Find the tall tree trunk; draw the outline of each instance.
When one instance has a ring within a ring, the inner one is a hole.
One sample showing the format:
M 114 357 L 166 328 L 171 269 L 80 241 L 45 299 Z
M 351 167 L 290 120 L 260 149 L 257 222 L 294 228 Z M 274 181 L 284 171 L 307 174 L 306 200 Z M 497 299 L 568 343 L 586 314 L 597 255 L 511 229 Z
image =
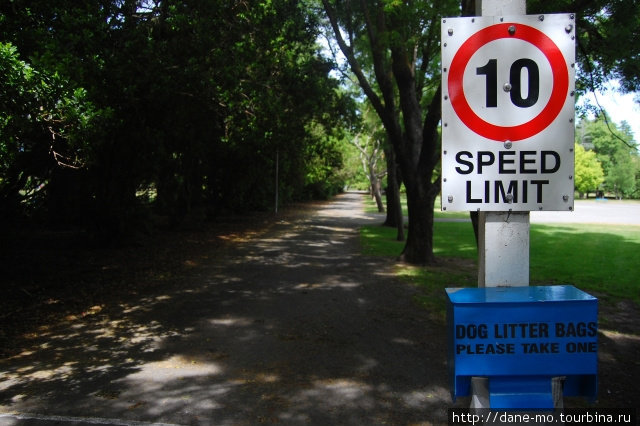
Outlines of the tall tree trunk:
M 402 207 L 400 197 L 400 180 L 398 174 L 398 167 L 393 149 L 389 147 L 385 149 L 385 155 L 387 163 L 387 188 L 386 192 L 387 208 L 387 212 L 386 219 L 383 226 L 396 227 L 397 231 L 396 241 L 405 241 L 404 228 L 404 223 L 402 211 Z
M 435 256 L 433 252 L 433 240 L 432 235 L 434 214 L 433 209 L 435 197 L 430 195 L 432 192 L 430 183 L 420 181 L 420 179 L 410 183 L 405 180 L 405 185 L 407 192 L 407 202 L 409 218 L 408 235 L 402 255 L 402 259 L 410 263 L 417 264 L 431 264 L 435 263 Z
M 384 204 L 382 200 L 381 187 L 380 179 L 376 176 L 374 172 L 371 172 L 370 179 L 371 194 L 375 199 L 378 210 L 380 213 L 384 212 Z
M 415 75 L 406 50 L 401 48 L 392 49 L 392 64 L 393 74 L 398 88 L 404 127 L 404 137 L 393 144 L 402 166 L 404 181 L 407 192 L 409 218 L 408 237 L 401 257 L 406 261 L 415 264 L 435 264 L 435 256 L 433 252 L 433 234 L 434 202 L 440 188 L 440 179 L 432 180 L 435 167 L 439 159 L 439 135 L 437 130 L 441 112 L 441 87 L 436 91 L 428 107 L 427 113 L 423 122 L 421 109 L 416 91 Z

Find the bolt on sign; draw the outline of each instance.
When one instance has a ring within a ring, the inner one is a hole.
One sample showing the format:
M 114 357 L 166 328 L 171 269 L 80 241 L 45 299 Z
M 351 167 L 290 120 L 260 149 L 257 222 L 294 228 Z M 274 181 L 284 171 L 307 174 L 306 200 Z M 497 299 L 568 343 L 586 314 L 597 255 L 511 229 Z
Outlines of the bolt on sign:
M 449 211 L 520 211 L 547 210 L 568 211 L 573 209 L 574 188 L 575 46 L 575 16 L 571 14 L 534 15 L 443 18 L 441 24 L 442 85 L 442 209 Z

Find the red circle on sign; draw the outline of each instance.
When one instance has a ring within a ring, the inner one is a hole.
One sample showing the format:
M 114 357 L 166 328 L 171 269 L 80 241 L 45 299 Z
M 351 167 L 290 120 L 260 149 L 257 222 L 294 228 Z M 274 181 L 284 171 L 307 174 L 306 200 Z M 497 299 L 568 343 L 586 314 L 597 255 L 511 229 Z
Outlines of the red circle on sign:
M 540 31 L 527 25 L 512 23 L 503 23 L 487 27 L 474 34 L 463 43 L 454 56 L 449 70 L 448 85 L 449 94 L 452 106 L 458 116 L 467 127 L 477 134 L 486 138 L 498 141 L 519 141 L 533 136 L 539 133 L 551 124 L 561 111 L 565 101 L 569 84 L 568 71 L 563 54 L 554 42 L 550 38 Z M 466 66 L 474 53 L 485 44 L 503 38 L 512 38 L 521 40 L 531 43 L 541 51 L 548 60 L 552 70 L 553 82 L 550 99 L 547 104 L 539 114 L 528 122 L 514 126 L 501 126 L 489 123 L 478 116 L 469 105 L 465 96 L 463 86 L 463 77 Z M 511 35 L 508 28 L 513 25 L 517 30 Z

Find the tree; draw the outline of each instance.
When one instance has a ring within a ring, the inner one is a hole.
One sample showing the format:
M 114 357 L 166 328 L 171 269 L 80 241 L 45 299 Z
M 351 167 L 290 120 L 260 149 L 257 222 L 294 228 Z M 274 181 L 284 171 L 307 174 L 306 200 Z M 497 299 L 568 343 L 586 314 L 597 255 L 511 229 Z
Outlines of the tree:
M 363 169 L 369 181 L 370 191 L 375 200 L 379 212 L 385 211 L 382 199 L 382 180 L 386 174 L 386 170 L 382 170 L 379 160 L 383 159 L 383 141 L 374 135 L 359 133 L 350 141 L 359 151 Z
M 400 196 L 401 175 L 394 150 L 389 144 L 385 144 L 385 155 L 387 162 L 387 186 L 386 190 L 387 208 L 387 215 L 383 226 L 395 227 L 397 231 L 396 238 L 397 241 L 405 241 L 404 224 L 404 219 Z
M 439 176 L 433 176 L 439 161 L 440 81 L 438 62 L 439 54 L 439 16 L 456 13 L 457 4 L 453 2 L 436 4 L 428 2 L 406 4 L 394 1 L 363 1 L 344 3 L 322 0 L 323 7 L 334 35 L 335 41 L 346 58 L 364 93 L 372 104 L 384 127 L 398 160 L 406 189 L 409 218 L 408 236 L 402 255 L 405 260 L 411 263 L 432 263 L 436 260 L 433 251 L 433 206 L 440 187 Z
M 640 198 L 640 155 L 635 155 L 632 157 L 633 167 L 635 171 L 635 191 L 633 194 L 633 198 Z
M 593 151 L 604 172 L 604 187 L 607 191 L 614 192 L 616 199 L 634 194 L 636 187 L 636 175 L 635 160 L 638 156 L 637 145 L 633 139 L 629 125 L 623 122 L 621 126 L 616 126 L 607 116 L 605 111 L 592 120 L 584 119 L 580 122 L 579 133 L 593 144 Z
M 577 87 L 579 92 L 600 89 L 610 80 L 619 80 L 624 91 L 631 92 L 640 90 L 640 3 L 636 1 L 616 0 L 527 0 L 527 12 L 531 14 L 542 13 L 574 13 L 576 17 L 577 45 Z
M 618 150 L 615 154 L 613 159 L 615 166 L 610 172 L 606 180 L 606 185 L 607 189 L 613 192 L 616 199 L 621 199 L 624 197 L 629 197 L 636 192 L 636 171 L 634 167 L 634 163 L 631 156 L 624 152 Z
M 74 89 L 58 75 L 39 70 L 19 59 L 17 48 L 9 43 L 0 43 L 0 216 L 5 220 L 40 214 L 51 207 L 52 197 L 56 193 L 47 184 L 59 178 L 64 170 L 77 170 L 86 162 L 86 131 L 97 113 L 86 99 L 86 91 L 80 88 Z
M 343 187 L 338 170 L 341 166 L 339 135 L 343 117 L 351 114 L 351 102 L 339 92 L 337 81 L 329 76 L 332 64 L 321 57 L 317 43 L 318 20 L 305 3 L 288 0 L 241 1 L 141 0 L 72 1 L 16 0 L 0 3 L 0 40 L 11 40 L 19 58 L 47 75 L 58 77 L 73 96 L 62 105 L 70 106 L 82 96 L 97 112 L 82 131 L 65 127 L 65 138 L 56 132 L 57 153 L 73 157 L 76 151 L 82 155 L 82 168 L 51 173 L 37 182 L 43 185 L 44 204 L 73 214 L 67 221 L 86 225 L 100 239 L 120 239 L 149 222 L 150 213 L 167 219 L 173 226 L 221 213 L 270 208 L 275 192 L 275 161 L 279 156 L 279 198 L 285 202 L 314 195 L 328 196 Z M 11 143 L 1 153 L 21 177 L 29 163 L 10 155 Z
M 638 144 L 634 141 L 630 127 L 627 122 L 623 121 L 619 127 L 616 127 L 614 135 L 619 142 L 624 142 L 616 145 L 618 149 L 614 152 L 612 160 L 615 165 L 606 180 L 607 188 L 615 193 L 616 198 L 631 197 L 635 194 L 637 189 L 636 180 L 636 176 L 639 172 L 636 159 L 639 157 Z
M 586 151 L 582 145 L 575 143 L 575 177 L 574 181 L 576 190 L 581 194 L 586 194 L 588 199 L 588 193 L 592 191 L 596 191 L 604 181 L 604 172 L 600 163 L 597 159 L 594 151 Z
M 379 212 L 385 212 L 384 204 L 382 200 L 383 179 L 387 174 L 385 159 L 387 146 L 386 135 L 375 112 L 371 107 L 371 104 L 365 101 L 359 105 L 359 119 L 354 125 L 354 131 L 357 132 L 350 140 L 351 144 L 358 150 L 363 170 L 368 180 L 370 193 L 375 200 Z

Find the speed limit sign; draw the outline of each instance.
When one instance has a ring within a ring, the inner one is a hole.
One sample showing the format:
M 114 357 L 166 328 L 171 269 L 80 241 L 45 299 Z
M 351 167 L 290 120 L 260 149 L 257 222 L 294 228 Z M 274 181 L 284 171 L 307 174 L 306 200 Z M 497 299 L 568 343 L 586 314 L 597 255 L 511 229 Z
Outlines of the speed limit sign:
M 442 210 L 526 211 L 537 210 L 573 210 L 573 198 L 575 87 L 575 19 L 571 14 L 535 15 L 535 16 L 448 18 L 441 21 L 442 77 Z

